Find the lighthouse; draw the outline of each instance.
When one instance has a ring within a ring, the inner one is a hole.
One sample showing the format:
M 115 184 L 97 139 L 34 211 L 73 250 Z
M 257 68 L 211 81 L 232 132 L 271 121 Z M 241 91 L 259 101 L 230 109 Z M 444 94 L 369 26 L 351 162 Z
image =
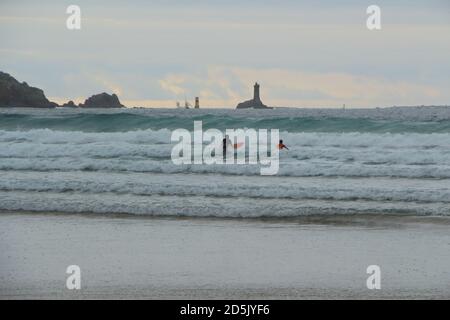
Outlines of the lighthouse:
M 268 107 L 262 103 L 261 99 L 260 98 L 260 86 L 258 82 L 255 82 L 254 86 L 253 99 L 242 102 L 238 104 L 236 108 L 239 109 L 246 109 L 250 108 L 257 109 L 272 109 L 272 107 Z
M 254 98 L 252 98 L 256 101 L 260 101 L 260 85 L 256 82 L 254 86 Z
M 199 101 L 199 97 L 195 97 L 195 109 L 199 109 L 200 108 Z

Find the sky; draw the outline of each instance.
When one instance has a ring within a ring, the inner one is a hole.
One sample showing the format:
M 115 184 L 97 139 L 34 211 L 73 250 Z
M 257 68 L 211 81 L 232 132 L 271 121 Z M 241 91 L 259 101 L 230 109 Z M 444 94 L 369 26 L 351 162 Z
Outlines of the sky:
M 125 106 L 156 107 L 174 107 L 177 101 L 193 101 L 197 95 L 202 106 L 234 108 L 238 102 L 252 98 L 253 83 L 260 82 L 262 102 L 269 106 L 308 107 L 386 107 L 396 105 L 450 105 L 450 0 L 368 1 L 361 0 L 319 1 L 286 0 L 254 1 L 231 0 L 99 1 L 47 1 L 0 0 L 0 70 L 10 74 L 19 80 L 43 89 L 50 100 L 61 103 L 71 100 L 81 102 L 93 94 L 103 92 L 116 93 Z M 66 8 L 73 4 L 81 8 L 81 30 L 68 30 Z M 378 5 L 381 10 L 381 30 L 367 30 L 368 5 Z

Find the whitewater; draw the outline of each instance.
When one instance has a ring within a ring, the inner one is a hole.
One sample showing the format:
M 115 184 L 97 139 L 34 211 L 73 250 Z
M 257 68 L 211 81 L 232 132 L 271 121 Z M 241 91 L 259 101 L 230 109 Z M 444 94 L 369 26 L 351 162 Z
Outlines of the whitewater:
M 158 216 L 176 216 L 240 218 L 261 217 L 280 218 L 313 215 L 377 215 L 450 216 L 450 107 L 396 107 L 367 109 L 301 109 L 283 108 L 259 111 L 252 110 L 206 109 L 196 110 L 160 109 L 80 110 L 0 109 L 0 211 L 119 214 Z M 174 165 L 170 157 L 173 144 L 170 140 L 172 130 L 183 128 L 193 131 L 193 121 L 202 121 L 204 129 L 215 128 L 220 130 L 242 128 L 267 129 L 279 129 L 281 138 L 290 149 L 280 153 L 280 170 L 276 176 L 261 176 L 259 165 Z

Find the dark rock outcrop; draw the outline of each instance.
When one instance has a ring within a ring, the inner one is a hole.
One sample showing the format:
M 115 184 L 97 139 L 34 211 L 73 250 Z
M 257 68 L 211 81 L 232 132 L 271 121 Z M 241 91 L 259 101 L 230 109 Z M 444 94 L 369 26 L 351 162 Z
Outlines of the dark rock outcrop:
M 70 108 L 74 108 L 78 107 L 71 99 L 69 102 L 65 103 L 62 105 L 60 106 L 63 107 Z
M 59 105 L 49 101 L 45 96 L 43 90 L 39 89 L 40 88 L 31 87 L 25 82 L 20 83 L 14 78 L 8 74 L 0 71 L 0 107 L 26 107 L 49 108 L 53 108 Z
M 120 103 L 120 102 L 116 94 L 108 95 L 110 94 L 104 93 L 100 93 L 102 94 L 97 94 L 92 96 L 85 100 L 84 104 L 79 104 L 79 107 L 88 108 L 121 108 L 125 106 Z
M 246 109 L 250 108 L 259 109 L 273 109 L 263 104 L 260 98 L 259 90 L 259 86 L 260 87 L 258 83 L 255 83 L 254 88 L 254 95 L 253 99 L 242 102 L 237 105 L 236 109 Z

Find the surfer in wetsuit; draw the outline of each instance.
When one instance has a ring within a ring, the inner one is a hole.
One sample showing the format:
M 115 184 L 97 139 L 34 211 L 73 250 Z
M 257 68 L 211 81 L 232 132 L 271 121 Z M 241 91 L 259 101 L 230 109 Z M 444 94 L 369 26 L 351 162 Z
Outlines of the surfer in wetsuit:
M 230 143 L 229 135 L 226 135 L 222 142 L 223 150 L 223 158 L 226 159 L 227 147 L 227 145 L 230 145 L 231 147 L 231 141 Z
M 283 144 L 283 140 L 279 140 L 278 149 L 280 150 L 285 149 L 289 150 L 289 148 L 285 145 Z

